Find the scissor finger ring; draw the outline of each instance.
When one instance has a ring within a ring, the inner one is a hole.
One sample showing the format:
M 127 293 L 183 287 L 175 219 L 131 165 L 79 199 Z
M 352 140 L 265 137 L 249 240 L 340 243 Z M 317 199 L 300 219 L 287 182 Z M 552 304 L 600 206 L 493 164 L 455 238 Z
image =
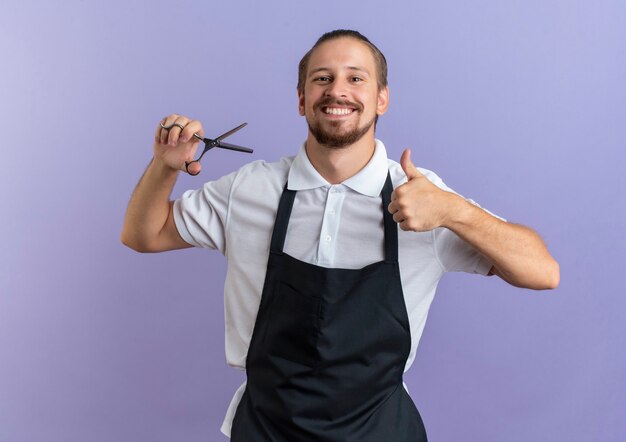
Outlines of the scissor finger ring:
M 175 122 L 168 126 L 164 126 L 163 123 L 160 123 L 160 126 L 164 129 L 169 130 L 173 127 L 176 126 L 183 130 L 185 126 L 181 125 L 183 124 L 177 123 Z

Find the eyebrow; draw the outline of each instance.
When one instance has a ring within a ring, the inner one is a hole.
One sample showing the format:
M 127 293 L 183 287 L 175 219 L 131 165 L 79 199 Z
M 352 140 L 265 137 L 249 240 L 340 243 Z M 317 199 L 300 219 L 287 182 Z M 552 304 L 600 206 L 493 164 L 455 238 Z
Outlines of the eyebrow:
M 366 69 L 354 66 L 346 66 L 346 69 L 354 71 L 357 71 L 362 72 L 368 75 L 369 75 L 369 73 Z M 321 67 L 319 68 L 314 69 L 309 73 L 309 77 L 314 74 L 323 71 L 328 71 L 332 69 L 325 67 Z

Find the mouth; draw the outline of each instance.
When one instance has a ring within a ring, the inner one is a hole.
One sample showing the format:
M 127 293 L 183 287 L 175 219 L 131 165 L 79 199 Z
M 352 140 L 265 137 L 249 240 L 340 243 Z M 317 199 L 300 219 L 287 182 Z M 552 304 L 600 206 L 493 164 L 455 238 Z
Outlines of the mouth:
M 320 108 L 324 114 L 332 116 L 344 116 L 349 115 L 355 112 L 356 110 L 355 108 L 342 106 L 324 106 Z

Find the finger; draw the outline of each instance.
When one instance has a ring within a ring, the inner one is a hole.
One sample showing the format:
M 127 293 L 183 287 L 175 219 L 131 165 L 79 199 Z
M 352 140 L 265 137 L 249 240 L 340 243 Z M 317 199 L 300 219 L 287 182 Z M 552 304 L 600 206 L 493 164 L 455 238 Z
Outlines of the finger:
M 167 140 L 167 130 L 163 129 L 163 125 L 167 124 L 167 118 L 169 117 L 163 117 L 159 123 L 158 127 L 157 128 L 154 140 L 155 143 L 163 144 L 163 139 Z
M 172 114 L 162 119 L 159 125 L 159 136 L 158 143 L 163 144 L 167 144 L 169 133 L 169 129 L 161 128 L 161 124 L 168 127 L 180 116 L 177 114 Z
M 399 223 L 399 227 L 404 231 L 408 231 L 412 230 L 409 226 L 407 221 L 405 220 Z
M 397 212 L 399 210 L 395 201 L 393 201 L 388 205 L 388 209 L 389 213 L 393 214 Z
M 401 157 L 400 162 L 402 168 L 406 175 L 408 180 L 413 179 L 417 177 L 423 176 L 415 167 L 411 161 L 411 153 L 410 149 L 405 149 Z
M 183 169 L 191 175 L 196 175 L 200 173 L 202 168 L 200 163 L 196 161 L 195 161 L 189 164 L 186 170 L 184 166 Z
M 186 142 L 191 140 L 193 142 L 199 142 L 200 140 L 192 136 L 194 133 L 199 135 L 200 137 L 204 137 L 204 131 L 201 122 L 197 120 L 191 120 L 185 127 L 180 134 L 179 139 L 182 142 Z
M 168 140 L 168 145 L 175 146 L 178 142 L 179 136 L 182 130 L 180 126 L 184 127 L 188 124 L 189 120 L 188 118 L 183 116 L 179 116 L 172 124 L 176 125 L 169 129 Z
M 393 219 L 396 223 L 400 223 L 405 222 L 405 217 L 403 213 L 399 211 L 393 214 Z

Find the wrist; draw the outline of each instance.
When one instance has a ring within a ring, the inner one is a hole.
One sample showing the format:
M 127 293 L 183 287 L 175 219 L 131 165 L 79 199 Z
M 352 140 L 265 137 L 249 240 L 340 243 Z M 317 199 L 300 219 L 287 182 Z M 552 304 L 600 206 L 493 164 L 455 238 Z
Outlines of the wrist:
M 178 168 L 174 168 L 169 165 L 164 161 L 158 157 L 154 156 L 152 160 L 152 166 L 154 170 L 158 175 L 165 176 L 173 176 L 171 175 L 177 176 L 180 171 Z
M 448 199 L 442 220 L 441 226 L 454 231 L 458 226 L 466 223 L 471 216 L 473 205 L 465 200 L 463 197 L 451 192 L 447 192 L 447 199 Z

